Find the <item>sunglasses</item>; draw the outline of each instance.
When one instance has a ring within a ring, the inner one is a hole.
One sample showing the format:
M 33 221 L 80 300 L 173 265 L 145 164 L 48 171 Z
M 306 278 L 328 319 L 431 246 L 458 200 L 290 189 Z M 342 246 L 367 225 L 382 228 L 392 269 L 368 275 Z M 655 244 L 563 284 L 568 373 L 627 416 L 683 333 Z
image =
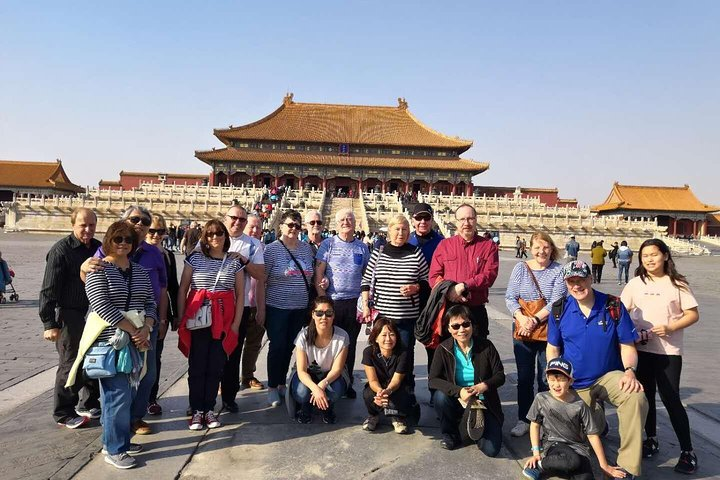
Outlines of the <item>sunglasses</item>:
M 313 226 L 316 225 L 323 225 L 323 221 L 321 220 L 312 220 L 307 222 L 308 224 Z
M 234 224 L 234 222 L 238 222 L 243 223 L 247 221 L 247 217 L 241 217 L 229 215 L 227 215 L 227 219 L 228 217 Z
M 329 317 L 333 317 L 334 315 L 334 310 L 330 309 L 326 310 L 317 310 L 313 311 L 313 314 L 318 317 L 322 317 L 326 316 Z
M 134 217 L 129 217 L 128 220 L 133 224 L 141 223 L 144 226 L 149 226 L 151 225 L 151 221 L 149 218 L 145 217 L 137 216 L 132 216 Z
M 166 229 L 162 228 L 163 229 L 156 229 L 150 228 L 147 232 L 151 235 L 159 234 L 157 235 L 163 235 L 166 233 Z
M 224 237 L 225 234 L 224 231 L 214 231 L 212 232 L 208 232 L 206 233 L 206 237 L 210 238 L 215 237 Z
M 123 243 L 130 245 L 132 245 L 133 241 L 133 238 L 128 236 L 116 236 L 112 238 L 112 242 L 117 245 L 119 245 Z
M 417 221 L 430 221 L 432 218 L 432 216 L 425 214 L 422 214 L 414 216 L 414 219 Z
M 450 328 L 457 331 L 461 327 L 466 329 L 471 327 L 471 325 L 472 325 L 470 321 L 465 321 L 465 322 L 453 324 L 450 324 L 449 327 Z
M 289 229 L 299 229 L 301 228 L 301 224 L 295 223 L 285 223 L 284 225 Z

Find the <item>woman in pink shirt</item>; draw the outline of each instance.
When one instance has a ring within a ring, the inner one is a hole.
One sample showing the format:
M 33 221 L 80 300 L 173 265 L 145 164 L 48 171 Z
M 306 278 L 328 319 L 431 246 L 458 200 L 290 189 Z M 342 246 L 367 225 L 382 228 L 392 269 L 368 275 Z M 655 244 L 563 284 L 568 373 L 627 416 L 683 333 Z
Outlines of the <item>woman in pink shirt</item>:
M 645 427 L 647 438 L 643 444 L 643 457 L 648 458 L 660 451 L 656 435 L 656 416 L 655 399 L 656 385 L 663 403 L 666 408 L 681 448 L 680 458 L 674 470 L 681 473 L 694 473 L 697 468 L 697 460 L 692 447 L 688 417 L 680 398 L 679 388 L 682 363 L 683 330 L 699 320 L 698 304 L 692 293 L 685 277 L 677 272 L 668 247 L 661 239 L 648 239 L 641 245 L 639 255 L 640 263 L 635 272 L 635 276 L 624 288 L 621 297 L 642 339 L 637 345 L 638 357 L 637 377 L 643 385 L 649 406 Z

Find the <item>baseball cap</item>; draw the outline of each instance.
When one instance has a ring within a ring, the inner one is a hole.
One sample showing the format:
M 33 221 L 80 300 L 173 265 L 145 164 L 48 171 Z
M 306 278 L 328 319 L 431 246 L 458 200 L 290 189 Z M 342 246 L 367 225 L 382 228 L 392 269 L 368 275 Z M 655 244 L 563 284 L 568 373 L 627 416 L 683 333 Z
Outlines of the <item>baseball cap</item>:
M 433 212 L 432 208 L 429 204 L 425 203 L 417 203 L 413 208 L 412 212 L 412 216 L 414 217 L 419 214 L 426 213 L 432 216 Z
M 553 372 L 561 373 L 571 379 L 573 379 L 573 367 L 571 363 L 562 357 L 558 357 L 548 362 L 545 370 L 546 374 Z
M 564 281 L 569 278 L 574 277 L 586 278 L 591 276 L 591 270 L 589 266 L 586 262 L 580 260 L 576 260 L 568 263 L 564 265 L 562 271 Z

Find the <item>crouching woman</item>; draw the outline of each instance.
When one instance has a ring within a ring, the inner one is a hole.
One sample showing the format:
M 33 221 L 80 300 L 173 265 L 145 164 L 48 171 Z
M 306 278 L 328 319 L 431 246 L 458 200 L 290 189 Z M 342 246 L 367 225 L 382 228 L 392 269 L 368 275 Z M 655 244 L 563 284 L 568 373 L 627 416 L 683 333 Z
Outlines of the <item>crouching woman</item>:
M 478 448 L 487 456 L 494 457 L 498 455 L 502 444 L 502 424 L 504 419 L 497 389 L 505 383 L 504 369 L 499 355 L 494 345 L 487 339 L 473 338 L 473 330 L 470 310 L 465 305 L 455 305 L 446 311 L 443 322 L 447 327 L 451 337 L 441 343 L 437 349 L 429 373 L 429 387 L 436 390 L 433 396 L 435 408 L 441 424 L 441 447 L 450 450 L 461 446 L 460 422 L 463 417 L 464 409 L 460 401 L 469 404 L 479 401 L 483 402 L 485 422 L 483 434 L 477 442 Z

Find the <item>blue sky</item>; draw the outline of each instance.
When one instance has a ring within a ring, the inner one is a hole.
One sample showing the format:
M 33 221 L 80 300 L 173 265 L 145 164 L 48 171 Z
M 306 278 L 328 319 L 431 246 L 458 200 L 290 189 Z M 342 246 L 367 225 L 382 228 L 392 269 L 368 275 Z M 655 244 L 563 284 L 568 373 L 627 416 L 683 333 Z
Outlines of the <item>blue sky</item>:
M 589 204 L 602 202 L 615 181 L 632 184 L 680 185 L 688 183 L 703 202 L 720 205 L 717 186 L 720 145 L 720 1 L 579 1 L 429 2 L 419 1 L 313 2 L 139 2 L 35 2 L 6 0 L 0 3 L 0 159 L 48 161 L 60 157 L 73 182 L 95 186 L 100 178 L 116 180 L 119 171 L 207 172 L 207 167 L 193 156 L 195 150 L 221 146 L 211 130 L 255 121 L 277 108 L 288 90 L 301 102 L 392 105 L 405 96 L 414 115 L 434 129 L 475 141 L 465 157 L 490 163 L 490 169 L 475 179 L 476 184 L 559 187 L 561 196 Z

